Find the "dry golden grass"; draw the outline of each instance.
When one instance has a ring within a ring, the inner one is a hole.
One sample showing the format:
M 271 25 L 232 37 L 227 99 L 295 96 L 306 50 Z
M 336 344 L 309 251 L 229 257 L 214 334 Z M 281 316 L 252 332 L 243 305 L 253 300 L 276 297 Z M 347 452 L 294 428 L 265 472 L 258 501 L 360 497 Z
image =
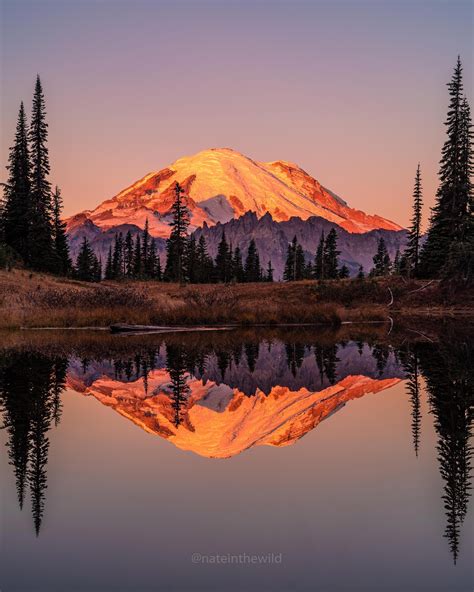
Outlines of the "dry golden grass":
M 245 325 L 297 323 L 337 325 L 344 321 L 386 320 L 389 315 L 400 313 L 407 315 L 457 314 L 460 310 L 464 315 L 472 316 L 472 304 L 463 300 L 463 309 L 459 304 L 446 302 L 436 283 L 423 291 L 412 293 L 424 283 L 411 282 L 406 284 L 395 278 L 389 280 L 360 282 L 348 280 L 320 284 L 310 281 L 291 283 L 183 286 L 152 282 L 105 282 L 93 284 L 51 277 L 22 270 L 8 272 L 0 271 L 0 328 L 37 327 L 103 327 L 115 323 L 174 325 L 221 325 L 230 324 Z M 391 308 L 387 306 L 389 301 L 389 286 L 396 300 Z

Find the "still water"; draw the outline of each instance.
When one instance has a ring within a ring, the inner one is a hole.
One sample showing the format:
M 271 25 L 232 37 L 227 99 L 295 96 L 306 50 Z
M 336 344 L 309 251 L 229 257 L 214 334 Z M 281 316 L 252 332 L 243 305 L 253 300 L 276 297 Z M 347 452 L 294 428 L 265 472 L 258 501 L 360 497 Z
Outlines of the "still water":
M 420 590 L 465 591 L 474 589 L 470 438 L 473 415 L 473 371 L 470 340 L 447 333 L 435 339 L 402 335 L 333 333 L 291 329 L 133 336 L 22 333 L 2 335 L 0 351 L 0 460 L 1 492 L 0 587 L 1 591 L 175 591 L 214 590 L 259 591 Z

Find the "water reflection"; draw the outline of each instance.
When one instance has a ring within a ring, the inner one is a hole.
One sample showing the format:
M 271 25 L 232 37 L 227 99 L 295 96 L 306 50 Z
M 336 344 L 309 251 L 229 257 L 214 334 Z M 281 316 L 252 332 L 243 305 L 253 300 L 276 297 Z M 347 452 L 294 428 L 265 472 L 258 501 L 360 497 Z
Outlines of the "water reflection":
M 437 435 L 437 456 L 444 489 L 442 496 L 446 519 L 446 536 L 455 563 L 459 554 L 461 529 L 469 506 L 472 450 L 469 443 L 473 416 L 473 369 L 470 344 L 447 339 L 434 343 L 421 340 L 414 343 L 405 338 L 394 343 L 356 339 L 322 339 L 303 333 L 293 332 L 278 337 L 255 334 L 224 336 L 172 336 L 137 347 L 122 340 L 120 349 L 112 354 L 98 347 L 66 350 L 62 353 L 46 353 L 34 347 L 5 349 L 0 355 L 0 399 L 9 461 L 15 474 L 18 502 L 21 509 L 29 491 L 34 528 L 39 534 L 44 514 L 49 445 L 48 432 L 60 421 L 62 409 L 61 394 L 66 388 L 95 398 L 145 430 L 168 440 L 178 447 L 207 457 L 226 458 L 258 445 L 286 446 L 292 444 L 342 408 L 348 401 L 383 391 L 404 379 L 411 406 L 411 431 L 415 455 L 420 455 L 421 401 L 425 388 Z
M 47 434 L 53 425 L 58 425 L 61 415 L 61 394 L 65 387 L 67 364 L 66 358 L 53 358 L 33 352 L 26 352 L 21 354 L 13 353 L 2 358 L 0 366 L 0 392 L 3 414 L 3 424 L 8 433 L 7 443 L 9 462 L 13 467 L 15 475 L 18 501 L 21 509 L 23 508 L 26 490 L 30 492 L 34 526 L 37 536 L 40 531 L 45 501 L 45 491 L 47 487 L 46 467 L 48 460 L 49 442 Z

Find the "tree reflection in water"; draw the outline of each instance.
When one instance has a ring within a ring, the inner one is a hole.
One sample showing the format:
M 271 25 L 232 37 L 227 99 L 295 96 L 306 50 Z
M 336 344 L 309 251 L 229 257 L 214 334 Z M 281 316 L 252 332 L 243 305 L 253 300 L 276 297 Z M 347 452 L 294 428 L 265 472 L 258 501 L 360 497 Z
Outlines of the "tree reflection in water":
M 95 352 L 80 356 L 77 365 L 85 375 L 94 363 L 108 363 L 114 379 L 127 382 L 142 378 L 146 395 L 149 373 L 156 368 L 164 368 L 169 373 L 170 383 L 169 395 L 174 424 L 177 428 L 185 419 L 188 407 L 190 378 L 223 382 L 234 388 L 237 381 L 245 374 L 247 383 L 256 384 L 258 368 L 265 378 L 281 383 L 286 380 L 300 388 L 300 384 L 316 390 L 335 384 L 353 371 L 360 374 L 364 368 L 373 367 L 373 377 L 381 377 L 391 364 L 406 376 L 406 386 L 411 404 L 411 426 L 414 450 L 418 457 L 420 446 L 422 377 L 424 382 L 437 436 L 437 456 L 444 485 L 443 498 L 446 518 L 446 535 L 455 563 L 459 555 L 461 527 L 467 513 L 470 490 L 472 449 L 470 443 L 473 415 L 473 377 L 472 346 L 467 342 L 445 339 L 437 343 L 404 341 L 403 345 L 393 347 L 384 343 L 366 344 L 362 339 L 351 343 L 357 351 L 357 368 L 348 367 L 342 360 L 348 341 L 330 342 L 293 334 L 286 339 L 248 337 L 224 343 L 210 339 L 197 340 L 191 345 L 185 341 L 164 340 L 164 349 L 162 345 L 112 356 L 106 352 L 101 357 Z M 7 448 L 9 461 L 14 471 L 19 507 L 23 508 L 27 491 L 29 491 L 35 532 L 39 534 L 44 515 L 49 446 L 48 431 L 59 424 L 62 411 L 61 394 L 64 389 L 70 355 L 47 355 L 34 349 L 5 350 L 0 355 L 0 401 L 4 428 L 7 432 Z M 277 371 L 273 364 L 279 346 L 284 350 L 283 368 Z M 314 368 L 305 367 L 306 356 L 313 356 Z M 250 386 L 246 396 L 254 396 L 256 387 Z

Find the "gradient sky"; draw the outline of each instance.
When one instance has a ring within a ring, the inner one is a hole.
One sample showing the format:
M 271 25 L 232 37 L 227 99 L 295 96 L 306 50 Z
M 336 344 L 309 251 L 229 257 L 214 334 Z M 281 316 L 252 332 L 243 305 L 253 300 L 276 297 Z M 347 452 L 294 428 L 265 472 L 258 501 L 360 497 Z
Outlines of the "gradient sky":
M 230 146 L 259 161 L 283 159 L 295 162 L 355 207 L 407 224 L 410 216 L 412 186 L 416 165 L 421 160 L 426 204 L 433 205 L 448 97 L 446 86 L 458 53 L 463 57 L 466 92 L 473 103 L 473 1 L 326 1 L 180 1 L 0 0 L 1 63 L 1 114 L 0 179 L 5 179 L 5 168 L 21 99 L 29 111 L 36 72 L 41 73 L 47 101 L 53 182 L 62 186 L 66 215 L 95 206 L 152 170 L 159 170 L 176 159 L 210 147 Z

